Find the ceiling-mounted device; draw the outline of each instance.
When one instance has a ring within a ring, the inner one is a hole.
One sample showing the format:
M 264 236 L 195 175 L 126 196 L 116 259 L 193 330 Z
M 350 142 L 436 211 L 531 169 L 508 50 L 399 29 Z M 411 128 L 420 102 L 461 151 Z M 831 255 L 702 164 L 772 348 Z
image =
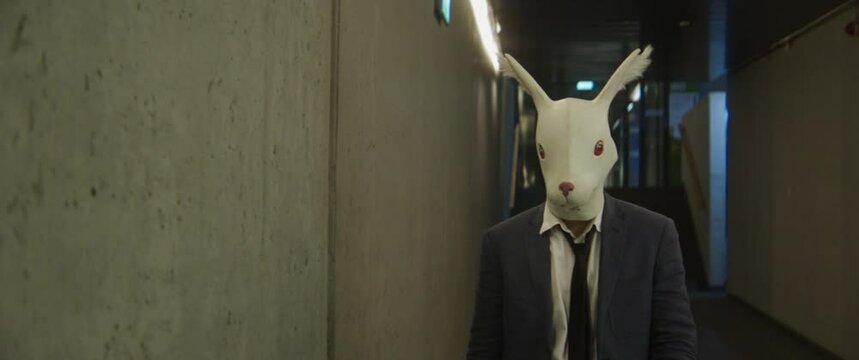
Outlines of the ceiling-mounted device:
M 435 0 L 435 15 L 438 21 L 445 25 L 449 25 L 451 21 L 451 6 L 452 0 Z
M 859 0 L 856 0 L 855 7 L 855 11 L 856 13 L 854 21 L 847 24 L 845 28 L 845 32 L 850 36 L 859 37 Z

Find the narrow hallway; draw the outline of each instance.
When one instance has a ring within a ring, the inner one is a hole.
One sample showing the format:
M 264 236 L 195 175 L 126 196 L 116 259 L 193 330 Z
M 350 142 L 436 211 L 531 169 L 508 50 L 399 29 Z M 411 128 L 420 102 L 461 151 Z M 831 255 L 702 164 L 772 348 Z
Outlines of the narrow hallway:
M 577 359 L 636 360 L 655 358 L 718 360 L 859 360 L 859 93 L 859 0 L 0 0 L 0 360 L 487 360 L 566 360 L 565 350 Z M 486 234 L 498 224 L 547 202 L 549 222 L 505 229 L 505 242 Z M 473 322 L 482 299 L 486 309 L 483 353 L 469 354 Z M 505 349 L 503 331 L 519 337 L 522 348 Z M 682 291 L 684 283 L 691 294 L 691 312 Z
M 779 359 L 804 360 L 836 360 L 841 359 L 793 332 L 745 304 L 721 292 L 701 292 L 692 294 L 692 309 L 695 316 L 698 334 L 700 360 L 723 360 L 727 359 L 738 360 Z

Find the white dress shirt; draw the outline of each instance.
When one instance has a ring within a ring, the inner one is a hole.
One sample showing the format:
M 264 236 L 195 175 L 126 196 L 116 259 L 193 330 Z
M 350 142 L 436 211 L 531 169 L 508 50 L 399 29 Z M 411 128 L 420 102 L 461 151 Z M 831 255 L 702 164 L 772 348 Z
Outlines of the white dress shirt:
M 591 243 L 587 273 L 587 285 L 590 307 L 592 360 L 597 360 L 596 317 L 600 251 L 600 238 L 602 214 L 601 209 L 597 216 L 586 228 L 581 236 L 575 237 L 568 227 L 549 210 L 548 205 L 544 209 L 543 221 L 540 231 L 541 235 L 550 231 L 551 277 L 552 314 L 552 326 L 554 330 L 554 339 L 552 355 L 552 360 L 568 360 L 567 335 L 568 310 L 570 299 L 570 288 L 575 259 L 572 248 L 563 232 L 570 234 L 576 243 L 584 243 L 586 234 L 594 227 L 596 231 Z

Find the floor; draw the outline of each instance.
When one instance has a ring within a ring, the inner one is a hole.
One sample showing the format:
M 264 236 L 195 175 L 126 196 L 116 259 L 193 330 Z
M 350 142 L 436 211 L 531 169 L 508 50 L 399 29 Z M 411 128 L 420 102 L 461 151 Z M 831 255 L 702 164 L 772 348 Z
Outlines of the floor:
M 807 340 L 788 330 L 747 305 L 721 292 L 692 293 L 692 308 L 698 328 L 699 360 L 758 360 L 779 359 L 802 360 L 838 360 L 839 358 L 822 350 Z

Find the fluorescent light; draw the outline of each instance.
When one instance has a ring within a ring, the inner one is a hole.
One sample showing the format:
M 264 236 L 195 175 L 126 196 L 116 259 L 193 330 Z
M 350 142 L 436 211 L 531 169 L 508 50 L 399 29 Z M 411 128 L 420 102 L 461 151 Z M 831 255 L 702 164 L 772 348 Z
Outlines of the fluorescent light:
M 485 52 L 496 73 L 499 71 L 499 61 L 498 57 L 500 52 L 498 43 L 492 24 L 494 16 L 490 7 L 486 0 L 470 0 L 476 24 L 481 40 Z
M 442 6 L 442 13 L 446 24 L 450 24 L 451 18 L 451 0 L 441 0 Z
M 634 88 L 630 94 L 630 100 L 633 102 L 637 102 L 640 100 L 641 96 L 641 85 L 639 82 Z
M 630 112 L 632 111 L 634 107 L 634 103 L 630 102 L 627 106 L 627 111 Z
M 593 81 L 578 81 L 576 84 L 576 90 L 581 91 L 590 91 L 594 89 L 595 85 Z

